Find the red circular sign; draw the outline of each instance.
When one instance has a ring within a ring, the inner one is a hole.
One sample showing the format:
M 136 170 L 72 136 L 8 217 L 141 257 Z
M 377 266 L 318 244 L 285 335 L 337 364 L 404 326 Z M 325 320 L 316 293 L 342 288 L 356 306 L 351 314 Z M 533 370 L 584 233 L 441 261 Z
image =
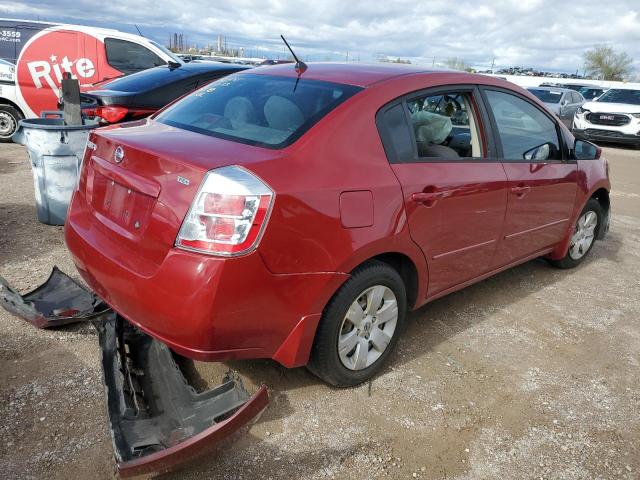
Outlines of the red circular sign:
M 104 57 L 104 44 L 96 38 L 84 32 L 72 30 L 46 30 L 31 39 L 20 54 L 16 70 L 16 82 L 21 95 L 27 105 L 35 115 L 39 115 L 42 110 L 55 110 L 58 102 L 60 84 L 65 72 L 71 73 L 73 77 L 78 79 L 82 90 L 105 78 L 112 77 L 120 74 L 120 72 L 108 66 Z

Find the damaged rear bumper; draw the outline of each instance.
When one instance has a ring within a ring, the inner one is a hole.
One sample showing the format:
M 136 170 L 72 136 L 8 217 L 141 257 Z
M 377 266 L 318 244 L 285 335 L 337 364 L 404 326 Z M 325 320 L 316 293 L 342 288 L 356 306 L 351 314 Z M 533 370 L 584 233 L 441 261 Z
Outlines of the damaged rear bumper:
M 22 296 L 16 292 L 4 278 L 0 277 L 0 305 L 10 312 L 39 328 L 57 327 L 86 320 L 111 310 L 101 299 L 68 276 L 55 266 L 46 282 L 34 290 Z
M 268 404 L 267 388 L 263 386 L 252 396 L 245 390 L 240 379 L 230 374 L 226 375 L 221 385 L 209 391 L 198 393 L 188 383 L 175 361 L 172 353 L 166 345 L 145 334 L 114 313 L 108 313 L 93 321 L 99 335 L 107 403 L 115 455 L 119 474 L 123 477 L 173 470 L 180 464 L 214 449 L 256 418 Z

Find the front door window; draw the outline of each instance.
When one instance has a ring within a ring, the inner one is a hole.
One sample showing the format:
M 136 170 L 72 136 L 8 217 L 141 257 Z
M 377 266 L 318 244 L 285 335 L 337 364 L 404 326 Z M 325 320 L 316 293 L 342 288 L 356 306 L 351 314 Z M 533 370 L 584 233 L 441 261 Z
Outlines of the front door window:
M 541 161 L 548 160 L 560 160 L 562 157 L 556 123 L 536 107 L 517 96 L 498 91 L 488 90 L 486 94 L 488 102 L 498 128 L 498 132 L 503 152 L 503 158 L 511 160 L 530 160 L 532 152 L 547 151 L 543 157 L 539 156 L 534 159 Z

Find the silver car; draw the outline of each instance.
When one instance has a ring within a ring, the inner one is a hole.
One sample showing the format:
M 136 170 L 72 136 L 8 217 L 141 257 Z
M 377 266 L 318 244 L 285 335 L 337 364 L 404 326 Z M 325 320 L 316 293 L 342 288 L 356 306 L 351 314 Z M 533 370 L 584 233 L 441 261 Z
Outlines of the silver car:
M 587 100 L 578 92 L 570 89 L 553 87 L 532 87 L 527 89 L 539 99 L 547 105 L 549 109 L 553 111 L 569 128 L 571 128 L 574 115 L 579 107 Z

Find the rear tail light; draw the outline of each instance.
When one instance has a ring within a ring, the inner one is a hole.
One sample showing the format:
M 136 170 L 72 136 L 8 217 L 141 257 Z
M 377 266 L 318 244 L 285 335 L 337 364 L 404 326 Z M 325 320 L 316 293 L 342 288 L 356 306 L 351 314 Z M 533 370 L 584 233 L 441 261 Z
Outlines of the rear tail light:
M 104 120 L 109 123 L 116 123 L 120 121 L 126 117 L 129 112 L 128 108 L 120 106 L 99 106 L 96 110 L 96 115 L 100 117 Z
M 230 256 L 244 254 L 255 249 L 265 228 L 274 198 L 274 192 L 257 177 L 239 166 L 230 166 L 208 171 L 200 188 L 184 220 L 176 240 L 176 246 L 189 250 L 215 255 Z

